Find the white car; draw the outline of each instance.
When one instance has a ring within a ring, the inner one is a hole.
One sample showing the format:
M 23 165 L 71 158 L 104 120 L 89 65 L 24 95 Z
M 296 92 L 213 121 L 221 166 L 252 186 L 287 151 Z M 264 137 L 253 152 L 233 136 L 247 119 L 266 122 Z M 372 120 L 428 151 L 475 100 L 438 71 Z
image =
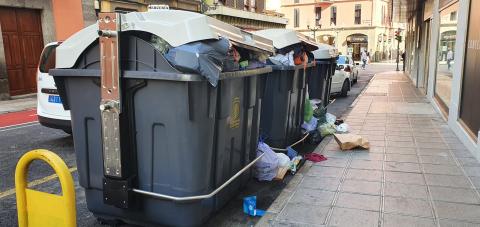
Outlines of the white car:
M 359 63 L 354 61 L 351 56 L 347 55 L 339 55 L 337 61 L 337 65 L 339 65 L 343 66 L 343 69 L 342 70 L 348 73 L 350 73 L 350 76 L 352 84 L 356 83 L 358 80 L 358 73 L 359 75 L 358 67 Z
M 58 93 L 53 77 L 48 74 L 49 69 L 55 68 L 55 51 L 60 42 L 53 42 L 47 44 L 44 48 L 40 57 L 40 60 L 37 72 L 37 110 L 38 120 L 41 125 L 51 128 L 60 129 L 70 134 L 72 133 L 70 111 L 64 110 L 61 99 Z
M 348 95 L 348 91 L 350 91 L 351 87 L 350 73 L 344 71 L 342 65 L 337 65 L 334 76 L 332 76 L 331 90 L 330 93 L 333 94 L 339 94 L 344 97 Z

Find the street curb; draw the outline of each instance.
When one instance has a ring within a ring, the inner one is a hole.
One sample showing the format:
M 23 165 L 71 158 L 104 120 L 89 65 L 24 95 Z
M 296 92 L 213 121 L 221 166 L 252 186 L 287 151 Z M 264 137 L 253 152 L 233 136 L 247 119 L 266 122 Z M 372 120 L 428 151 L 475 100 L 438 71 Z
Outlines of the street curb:
M 283 210 L 288 202 L 292 197 L 298 185 L 302 182 L 305 175 L 310 169 L 314 163 L 310 161 L 306 161 L 302 167 L 287 184 L 285 187 L 266 211 L 265 215 L 254 225 L 257 226 L 273 226 L 273 223 L 278 214 Z M 327 144 L 332 140 L 333 136 L 329 136 L 324 138 L 316 148 L 314 152 L 322 154 Z

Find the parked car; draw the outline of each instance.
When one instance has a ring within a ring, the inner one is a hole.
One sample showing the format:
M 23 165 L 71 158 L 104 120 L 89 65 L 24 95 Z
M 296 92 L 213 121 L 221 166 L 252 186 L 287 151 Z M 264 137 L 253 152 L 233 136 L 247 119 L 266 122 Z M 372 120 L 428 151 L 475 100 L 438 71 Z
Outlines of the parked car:
M 357 82 L 358 80 L 358 76 L 359 72 L 358 69 L 359 63 L 354 61 L 352 57 L 348 55 L 339 55 L 338 59 L 337 60 L 337 65 L 342 65 L 343 67 L 343 71 L 350 73 L 350 76 L 352 84 Z
M 44 48 L 41 55 L 37 72 L 37 110 L 38 120 L 41 125 L 51 128 L 60 129 L 70 134 L 72 133 L 70 111 L 64 110 L 61 99 L 58 93 L 53 77 L 48 74 L 49 69 L 55 68 L 55 51 L 60 42 L 53 42 L 47 44 Z
M 337 65 L 334 76 L 332 78 L 331 89 L 330 93 L 333 94 L 339 94 L 344 97 L 348 95 L 348 90 L 349 92 L 351 88 L 351 84 L 350 73 L 343 70 L 345 66 L 341 65 Z

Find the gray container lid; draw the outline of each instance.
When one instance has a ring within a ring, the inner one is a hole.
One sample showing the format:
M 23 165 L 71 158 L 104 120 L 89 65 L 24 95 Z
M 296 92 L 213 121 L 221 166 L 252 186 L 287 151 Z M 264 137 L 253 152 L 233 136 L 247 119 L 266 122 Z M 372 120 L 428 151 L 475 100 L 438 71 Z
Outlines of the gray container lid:
M 236 27 L 213 18 L 202 14 L 187 11 L 175 10 L 164 10 L 152 12 L 133 12 L 121 15 L 121 23 L 122 31 L 141 31 L 150 33 L 159 36 L 172 46 L 175 47 L 192 42 L 211 39 L 218 39 L 222 37 L 228 38 L 233 44 L 249 49 L 257 51 L 266 52 L 270 54 L 274 53 L 273 44 L 271 40 L 253 34 L 242 30 Z M 81 30 L 73 35 L 56 48 L 56 68 L 69 68 L 73 67 L 79 57 L 86 48 L 98 38 L 98 24 L 96 23 Z
M 271 39 L 273 42 L 273 46 L 277 49 L 281 49 L 292 45 L 301 43 L 306 46 L 308 51 L 312 51 L 318 49 L 317 44 L 308 37 L 292 29 L 264 29 L 266 30 L 255 31 L 254 34 L 263 37 L 267 39 Z

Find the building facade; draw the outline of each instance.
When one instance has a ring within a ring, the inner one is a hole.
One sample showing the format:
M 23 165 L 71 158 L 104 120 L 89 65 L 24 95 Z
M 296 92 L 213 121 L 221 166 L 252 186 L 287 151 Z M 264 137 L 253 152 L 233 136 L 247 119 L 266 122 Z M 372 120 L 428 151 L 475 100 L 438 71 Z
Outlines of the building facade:
M 50 42 L 64 40 L 81 29 L 96 22 L 98 12 L 130 12 L 135 11 L 140 12 L 148 10 L 148 5 L 168 5 L 170 9 L 178 9 L 204 13 L 211 16 L 244 29 L 253 30 L 268 28 L 284 28 L 288 20 L 278 15 L 271 15 L 265 12 L 265 0 L 222 0 L 218 1 L 208 0 L 204 1 L 198 0 L 37 0 L 33 1 L 17 0 L 0 0 L 0 100 L 8 99 L 12 96 L 27 94 L 36 92 L 36 75 L 39 58 L 44 45 Z
M 414 84 L 424 92 L 434 105 L 438 112 L 442 113 L 449 126 L 476 157 L 480 158 L 479 136 L 480 132 L 480 106 L 477 99 L 480 95 L 480 14 L 476 11 L 480 10 L 480 1 L 474 0 L 428 0 L 424 1 L 417 1 L 410 7 L 415 10 L 408 10 L 407 18 L 406 61 L 406 71 Z
M 290 21 L 286 28 L 291 28 L 315 38 L 317 42 L 330 44 L 336 46 L 342 54 L 347 54 L 352 55 L 355 60 L 359 60 L 361 50 L 365 50 L 371 53 L 371 60 L 376 61 L 390 59 L 395 59 L 397 51 L 397 42 L 394 38 L 394 31 L 400 27 L 400 24 L 393 24 L 391 18 L 391 0 L 281 0 L 280 12 Z
M 207 6 L 204 13 L 212 17 L 246 30 L 258 30 L 270 28 L 285 28 L 288 22 L 288 20 L 279 14 L 272 14 L 267 11 L 265 7 L 266 3 L 266 0 L 206 0 L 205 2 Z

